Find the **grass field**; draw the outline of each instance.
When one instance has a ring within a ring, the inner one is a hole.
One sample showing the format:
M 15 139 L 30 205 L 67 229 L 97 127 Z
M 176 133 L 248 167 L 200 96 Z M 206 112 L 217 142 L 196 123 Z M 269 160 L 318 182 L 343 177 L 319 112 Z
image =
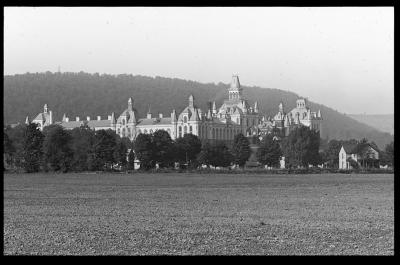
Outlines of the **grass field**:
M 202 254 L 209 255 L 239 255 L 243 254 L 270 255 L 324 255 L 339 254 L 394 255 L 394 174 L 377 174 L 269 175 L 262 175 L 150 174 L 4 174 L 4 254 L 107 255 L 173 255 L 177 254 L 190 255 Z

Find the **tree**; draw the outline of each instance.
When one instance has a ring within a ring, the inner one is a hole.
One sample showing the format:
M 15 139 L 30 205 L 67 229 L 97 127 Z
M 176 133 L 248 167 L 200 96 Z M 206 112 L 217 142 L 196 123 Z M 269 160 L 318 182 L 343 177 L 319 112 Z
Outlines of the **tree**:
M 30 173 L 39 171 L 42 159 L 43 152 L 42 151 L 42 146 L 44 137 L 42 133 L 39 129 L 37 123 L 30 123 L 26 128 L 24 136 L 23 145 L 23 166 L 26 172 Z
M 337 168 L 339 165 L 339 153 L 341 148 L 343 144 L 342 142 L 334 139 L 331 139 L 328 144 L 328 148 L 325 153 L 325 159 L 322 160 L 325 160 L 327 162 L 329 167 L 333 167 Z
M 72 141 L 71 146 L 73 152 L 72 165 L 73 170 L 80 171 L 95 170 L 94 164 L 94 153 L 95 131 L 91 129 L 86 125 L 78 128 L 74 128 L 71 132 Z
M 8 137 L 12 144 L 12 150 L 13 148 L 12 156 L 8 158 L 10 158 L 10 165 L 14 167 L 19 168 L 23 167 L 24 155 L 24 140 L 26 129 L 27 126 L 24 124 L 20 124 L 13 128 L 10 127 L 12 126 L 7 126 L 4 132 Z
M 260 146 L 258 150 L 257 155 L 258 160 L 261 164 L 266 165 L 269 167 L 278 167 L 280 162 L 279 163 L 281 155 L 282 157 L 282 152 L 278 141 L 273 138 L 274 136 L 267 134 L 262 140 L 260 144 Z
M 196 135 L 190 134 L 186 134 L 182 137 L 177 139 L 175 143 L 176 160 L 181 164 L 189 163 L 188 164 L 188 166 L 192 166 L 196 164 L 197 160 L 196 159 L 198 155 L 201 151 L 201 148 L 202 144 L 200 140 Z
M 4 149 L 3 151 L 4 155 L 4 162 L 8 165 L 12 165 L 13 163 L 13 158 L 15 151 L 12 140 L 9 138 L 6 132 L 4 132 L 4 141 L 3 145 Z M 5 166 L 4 164 L 4 168 L 5 170 Z
M 233 155 L 225 144 L 221 142 L 218 142 L 212 149 L 212 157 L 211 164 L 215 167 L 226 167 L 231 165 L 234 159 Z
M 135 155 L 132 148 L 131 148 L 129 153 L 128 156 L 128 160 L 127 169 L 130 170 L 134 170 L 135 168 Z
M 73 156 L 73 152 L 70 145 L 72 140 L 72 138 L 68 131 L 59 125 L 52 125 L 45 127 L 43 132 L 45 137 L 44 136 L 43 149 L 43 158 L 44 168 L 47 168 L 48 164 L 52 170 L 66 172 L 70 170 L 72 162 Z
M 156 163 L 158 163 L 159 167 L 162 168 L 167 167 L 171 167 L 173 164 L 173 142 L 168 132 L 167 132 L 163 130 L 157 130 L 153 135 L 152 139 L 154 155 L 154 159 Z
M 214 160 L 213 153 L 213 149 L 211 145 L 207 142 L 203 142 L 205 143 L 202 145 L 201 151 L 198 155 L 197 160 L 198 164 L 203 165 L 207 165 L 208 168 L 212 163 L 213 158 Z
M 116 136 L 116 144 L 114 150 L 114 160 L 121 168 L 121 170 L 125 170 L 126 167 L 128 162 L 127 159 L 127 154 L 130 143 L 123 139 L 127 137 L 120 138 L 117 134 Z
M 233 142 L 232 150 L 233 160 L 234 164 L 238 164 L 240 166 L 239 167 L 243 168 L 246 162 L 249 158 L 251 154 L 251 150 L 249 145 L 249 141 L 242 133 L 238 133 L 240 134 L 235 135 Z
M 392 141 L 392 142 L 386 145 L 384 154 L 387 160 L 388 164 L 394 167 L 394 141 Z
M 152 139 L 151 135 L 147 134 L 139 134 L 136 138 L 136 139 L 134 143 L 134 149 L 136 156 L 140 162 L 140 168 L 144 170 L 148 170 L 152 168 L 154 168 L 155 164 L 154 159 L 154 153 L 153 148 Z
M 92 165 L 95 170 L 101 170 L 105 169 L 108 170 L 113 169 L 113 164 L 115 163 L 114 154 L 114 149 L 116 145 L 116 136 L 115 132 L 109 129 L 110 130 L 99 130 L 95 132 L 95 141 L 93 147 L 93 157 L 91 157 L 92 161 Z
M 294 129 L 289 133 L 288 137 L 284 138 L 282 142 L 282 149 L 285 159 L 285 163 L 290 167 L 306 167 L 310 164 L 317 165 L 320 160 L 319 151 L 319 142 L 320 140 L 319 133 L 305 126 L 301 126 Z

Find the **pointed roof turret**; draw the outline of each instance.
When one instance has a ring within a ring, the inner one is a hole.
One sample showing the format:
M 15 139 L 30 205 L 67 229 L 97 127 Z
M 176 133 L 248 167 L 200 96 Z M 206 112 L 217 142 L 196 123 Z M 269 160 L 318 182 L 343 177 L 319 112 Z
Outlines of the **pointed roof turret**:
M 46 103 L 44 106 L 44 113 L 47 113 L 48 111 L 48 107 Z
M 171 118 L 172 122 L 176 122 L 177 120 L 176 112 L 174 108 L 171 114 Z
M 193 109 L 194 105 L 194 98 L 192 94 L 189 96 L 189 107 L 192 107 Z
M 30 124 L 29 116 L 26 116 L 25 124 L 28 125 Z
M 116 123 L 115 118 L 114 112 L 112 112 L 111 119 L 111 124 L 115 124 Z
M 133 100 L 131 96 L 128 100 L 128 110 L 131 111 L 133 110 Z
M 279 105 L 278 109 L 279 107 L 279 112 L 283 113 L 284 111 L 284 106 L 282 101 L 280 101 Z
M 195 109 L 193 114 L 191 116 L 189 120 L 192 121 L 199 121 L 200 119 L 197 109 Z
M 229 90 L 228 91 L 229 96 L 229 100 L 240 100 L 242 97 L 242 89 L 240 85 L 239 78 L 237 75 L 233 75 Z
M 212 108 L 212 113 L 215 114 L 217 113 L 216 107 L 216 103 L 217 102 L 213 101 Z
M 207 113 L 207 119 L 209 119 L 209 121 L 212 117 L 210 108 Z
M 240 84 L 238 75 L 232 75 L 232 80 L 230 88 L 232 89 L 236 89 L 239 90 L 240 88 Z
M 66 114 L 64 112 L 62 120 L 64 123 L 66 120 Z

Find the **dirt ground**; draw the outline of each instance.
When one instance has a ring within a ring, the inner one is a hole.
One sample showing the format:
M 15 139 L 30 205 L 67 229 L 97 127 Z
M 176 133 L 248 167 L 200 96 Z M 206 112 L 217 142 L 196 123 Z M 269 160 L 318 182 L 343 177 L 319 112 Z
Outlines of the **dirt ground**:
M 176 174 L 137 174 L 4 174 L 4 254 L 23 255 L 394 255 L 394 174 L 367 174 L 280 175 Z

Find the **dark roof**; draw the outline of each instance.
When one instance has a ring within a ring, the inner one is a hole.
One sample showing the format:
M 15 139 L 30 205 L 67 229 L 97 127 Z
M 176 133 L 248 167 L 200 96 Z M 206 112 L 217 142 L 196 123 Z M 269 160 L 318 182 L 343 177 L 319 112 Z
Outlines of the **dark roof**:
M 347 154 L 352 154 L 357 152 L 355 152 L 356 150 L 358 145 L 357 144 L 343 143 L 343 145 L 342 145 L 344 149 Z
M 99 127 L 110 127 L 111 125 L 111 121 L 109 120 L 94 120 L 86 121 L 88 120 L 84 120 L 80 121 L 76 121 L 62 122 L 59 124 L 65 128 L 75 128 L 79 127 L 84 124 L 87 123 L 87 124 L 90 128 Z
M 375 151 L 379 151 L 379 150 L 369 143 L 363 144 L 353 144 L 345 143 L 342 145 L 347 154 L 359 154 L 367 147 L 369 147 L 375 150 Z
M 141 125 L 148 125 L 165 124 L 171 124 L 172 122 L 170 117 L 166 117 L 164 118 L 156 118 L 146 119 L 148 118 L 139 119 L 138 123 L 139 127 Z

